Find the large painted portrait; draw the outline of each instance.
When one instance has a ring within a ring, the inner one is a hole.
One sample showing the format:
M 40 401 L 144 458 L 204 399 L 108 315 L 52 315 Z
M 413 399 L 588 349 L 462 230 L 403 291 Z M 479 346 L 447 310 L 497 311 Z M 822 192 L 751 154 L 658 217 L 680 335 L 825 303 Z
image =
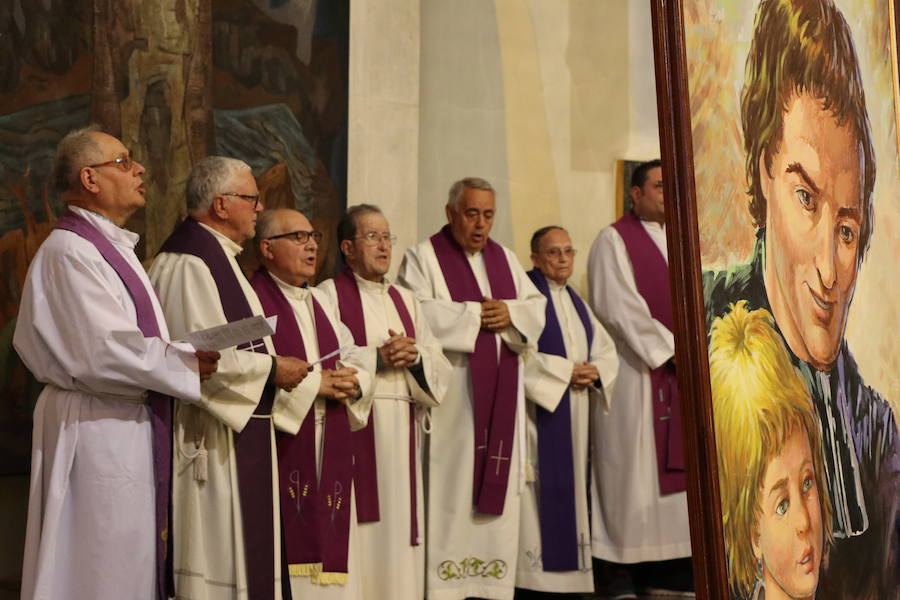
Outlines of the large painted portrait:
M 898 598 L 900 593 L 900 441 L 897 416 L 900 403 L 900 308 L 892 285 L 900 275 L 900 216 L 894 12 L 890 0 L 685 0 L 678 8 L 656 8 L 658 52 L 671 62 L 658 61 L 680 107 L 667 111 L 678 134 L 663 143 L 667 166 L 682 165 L 672 220 L 679 257 L 674 261 L 682 292 L 694 291 L 694 301 L 683 305 L 681 334 L 690 336 L 691 322 L 703 321 L 692 336 L 705 356 L 690 367 L 697 414 L 715 430 L 706 473 L 697 466 L 696 480 L 717 479 L 721 524 L 713 529 L 721 535 L 728 595 L 732 598 Z
M 320 255 L 320 275 L 330 276 L 337 259 L 333 230 L 346 204 L 349 0 L 170 0 L 112 3 L 101 0 L 9 0 L 0 7 L 0 287 L 0 475 L 28 472 L 32 407 L 40 389 L 18 359 L 11 345 L 20 294 L 29 262 L 64 208 L 48 186 L 56 144 L 69 131 L 93 122 L 122 140 L 145 169 L 146 205 L 131 218 L 125 227 L 142 235 L 137 254 L 148 263 L 179 220 L 186 215 L 184 185 L 192 165 L 211 153 L 239 158 L 251 165 L 266 207 L 292 207 L 307 214 L 316 228 L 327 233 Z M 254 267 L 254 252 L 242 253 L 245 269 Z

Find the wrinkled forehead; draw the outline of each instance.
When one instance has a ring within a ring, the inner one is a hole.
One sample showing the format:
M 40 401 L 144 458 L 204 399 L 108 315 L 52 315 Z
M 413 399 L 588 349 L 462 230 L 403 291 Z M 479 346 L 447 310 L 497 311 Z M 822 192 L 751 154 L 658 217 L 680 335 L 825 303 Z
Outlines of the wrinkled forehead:
M 567 232 L 561 229 L 553 229 L 544 234 L 541 238 L 539 245 L 541 250 L 547 250 L 553 248 L 565 248 L 571 246 L 571 239 Z
M 368 231 L 384 232 L 389 231 L 389 225 L 387 220 L 383 214 L 375 212 L 367 212 L 356 216 L 356 223 L 357 231 L 361 233 Z
M 89 134 L 92 140 L 97 146 L 104 157 L 116 157 L 123 156 L 128 154 L 128 150 L 118 138 L 102 132 L 90 132 Z
M 470 188 L 465 190 L 463 194 L 460 198 L 458 203 L 460 211 L 465 211 L 474 208 L 483 211 L 495 209 L 495 200 L 494 195 L 490 190 L 472 189 Z
M 301 213 L 291 210 L 278 213 L 276 217 L 276 230 L 275 235 L 297 231 L 311 231 L 313 228 L 309 220 Z

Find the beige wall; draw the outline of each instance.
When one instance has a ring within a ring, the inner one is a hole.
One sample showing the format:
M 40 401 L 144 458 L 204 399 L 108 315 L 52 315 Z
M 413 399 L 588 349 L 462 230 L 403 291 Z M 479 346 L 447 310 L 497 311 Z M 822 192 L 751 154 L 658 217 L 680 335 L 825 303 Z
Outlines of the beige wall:
M 419 0 L 352 0 L 350 20 L 348 182 L 348 206 L 364 202 L 379 205 L 385 212 L 398 239 L 397 250 L 415 243 L 418 237 L 416 215 L 417 211 L 419 136 L 419 91 L 420 15 Z M 400 256 L 395 256 L 393 274 L 399 266 Z
M 493 236 L 516 250 L 524 266 L 529 264 L 527 243 L 534 229 L 552 223 L 568 228 L 579 251 L 573 283 L 583 292 L 587 251 L 597 232 L 615 218 L 615 160 L 656 158 L 658 141 L 649 3 L 612 0 L 379 0 L 361 0 L 351 3 L 350 128 L 348 202 L 370 201 L 382 205 L 400 239 L 395 250 L 395 270 L 403 248 L 435 231 L 445 222 L 443 210 L 449 185 L 463 176 L 476 175 L 489 179 L 498 191 L 498 214 Z

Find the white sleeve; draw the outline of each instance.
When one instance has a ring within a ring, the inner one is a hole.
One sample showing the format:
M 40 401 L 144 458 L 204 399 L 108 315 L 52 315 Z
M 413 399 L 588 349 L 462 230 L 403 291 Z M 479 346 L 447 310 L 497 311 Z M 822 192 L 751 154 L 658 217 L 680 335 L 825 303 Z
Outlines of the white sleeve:
M 416 348 L 418 352 L 428 389 L 423 389 L 408 369 L 404 369 L 405 378 L 415 401 L 420 404 L 433 407 L 439 405 L 443 399 L 450 382 L 452 366 L 444 354 L 440 341 L 434 336 L 418 302 L 411 298 L 412 294 L 405 295 L 401 291 L 408 308 L 412 308 L 411 312 L 416 330 Z
M 519 263 L 517 257 L 509 251 L 505 249 L 507 259 L 516 287 L 517 295 L 516 299 L 504 300 L 508 308 L 512 325 L 500 333 L 501 337 L 509 345 L 511 349 L 520 354 L 528 348 L 535 348 L 545 325 L 546 313 L 546 298 L 534 285 Z
M 412 291 L 418 301 L 434 335 L 439 339 L 444 350 L 463 353 L 473 353 L 478 334 L 481 328 L 481 304 L 477 302 L 456 302 L 438 297 L 433 279 L 441 274 L 433 272 L 423 260 L 421 249 L 424 244 L 406 250 L 398 275 L 398 283 Z
M 589 362 L 597 369 L 600 377 L 601 387 L 590 386 L 588 390 L 592 399 L 599 401 L 604 411 L 608 413 L 610 409 L 610 401 L 613 396 L 613 391 L 619 368 L 619 360 L 614 341 L 600 322 L 589 312 L 589 317 L 593 330 L 593 340 L 591 345 Z
M 523 355 L 524 365 L 524 388 L 526 398 L 545 409 L 551 412 L 555 411 L 565 392 L 571 383 L 572 373 L 575 363 L 566 357 L 543 353 L 530 349 Z
M 672 332 L 651 316 L 649 308 L 637 289 L 631 264 L 620 235 L 610 226 L 599 233 L 590 250 L 588 261 L 590 304 L 596 314 L 620 343 L 624 343 L 651 369 L 661 366 L 674 355 L 674 340 Z
M 173 338 L 177 339 L 192 331 L 225 324 L 227 320 L 222 309 L 218 289 L 207 265 L 198 257 L 186 254 L 161 253 L 154 261 L 150 269 L 150 277 L 156 288 Z M 201 385 L 202 396 L 199 405 L 230 428 L 239 432 L 247 423 L 257 406 L 272 368 L 272 357 L 267 354 L 232 348 L 221 350 L 217 372 Z
M 23 292 L 14 338 L 14 346 L 25 364 L 38 380 L 61 387 L 92 394 L 135 398 L 150 390 L 191 401 L 199 400 L 200 390 L 197 362 L 188 344 L 170 344 L 159 337 L 145 337 L 137 325 L 135 316 L 126 310 L 124 302 L 132 303 L 123 285 L 117 286 L 118 277 L 92 244 L 65 231 L 47 240 L 31 265 Z

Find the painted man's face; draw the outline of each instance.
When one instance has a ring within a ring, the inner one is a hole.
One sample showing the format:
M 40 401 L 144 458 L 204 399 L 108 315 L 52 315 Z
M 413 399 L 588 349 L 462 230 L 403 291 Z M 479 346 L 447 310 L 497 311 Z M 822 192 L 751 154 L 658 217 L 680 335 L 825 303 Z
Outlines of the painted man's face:
M 767 466 L 759 498 L 760 517 L 758 522 L 757 539 L 752 543 L 756 558 L 762 561 L 767 600 L 771 598 L 812 598 L 817 588 L 824 542 L 821 507 L 809 440 L 804 428 L 795 425 L 780 453 L 773 457 Z
M 806 93 L 791 99 L 784 117 L 782 141 L 773 156 L 771 170 L 767 171 L 761 157 L 760 173 L 763 192 L 767 200 L 765 286 L 778 325 L 795 355 L 821 370 L 829 369 L 839 350 L 858 273 L 859 238 L 862 215 L 862 188 L 861 155 L 858 141 L 849 124 L 839 125 L 830 113 L 822 109 L 820 101 Z

